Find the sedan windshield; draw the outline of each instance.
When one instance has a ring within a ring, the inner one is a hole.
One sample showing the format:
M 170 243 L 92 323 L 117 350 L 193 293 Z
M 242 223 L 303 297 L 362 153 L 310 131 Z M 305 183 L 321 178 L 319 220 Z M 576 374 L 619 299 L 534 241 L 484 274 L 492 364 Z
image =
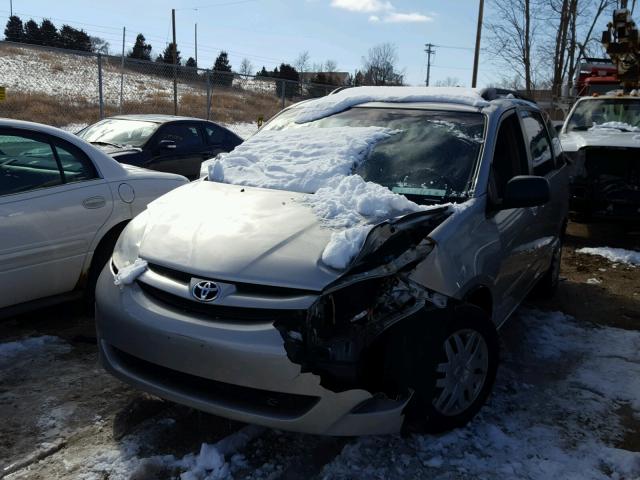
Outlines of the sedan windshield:
M 140 147 L 144 145 L 157 129 L 159 124 L 151 122 L 136 120 L 114 119 L 106 119 L 86 128 L 78 134 L 83 139 L 91 143 L 118 146 L 127 146 Z
M 593 127 L 602 127 L 614 129 L 621 131 L 637 131 L 640 126 L 640 99 L 604 99 L 594 99 L 584 100 L 578 103 L 567 124 L 567 132 L 576 131 L 587 130 Z
M 353 171 L 365 179 L 384 186 L 415 201 L 440 201 L 466 197 L 470 188 L 475 165 L 481 149 L 484 133 L 484 116 L 479 113 L 396 108 L 357 107 L 304 125 L 304 127 L 326 128 L 331 127 L 384 127 L 400 132 L 374 145 L 365 161 Z M 265 126 L 264 130 L 279 130 L 302 127 L 294 122 L 296 114 L 294 109 L 284 113 Z

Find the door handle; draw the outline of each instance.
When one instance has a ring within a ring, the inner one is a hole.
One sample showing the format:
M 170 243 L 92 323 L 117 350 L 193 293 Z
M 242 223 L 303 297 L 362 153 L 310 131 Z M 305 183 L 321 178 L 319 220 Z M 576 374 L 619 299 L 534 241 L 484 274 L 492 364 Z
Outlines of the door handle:
M 104 197 L 100 196 L 93 196 L 95 197 L 90 197 L 86 199 L 82 202 L 83 207 L 87 209 L 96 209 L 104 207 L 106 205 L 106 201 Z

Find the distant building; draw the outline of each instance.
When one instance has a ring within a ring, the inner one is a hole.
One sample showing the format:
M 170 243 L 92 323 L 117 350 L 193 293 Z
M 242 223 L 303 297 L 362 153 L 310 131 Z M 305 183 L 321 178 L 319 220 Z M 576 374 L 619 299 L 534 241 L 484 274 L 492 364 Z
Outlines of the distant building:
M 321 74 L 328 78 L 332 77 L 338 81 L 334 84 L 341 85 L 347 85 L 348 80 L 350 75 L 349 72 L 303 72 L 299 74 L 301 82 L 310 82 L 315 79 L 318 74 Z

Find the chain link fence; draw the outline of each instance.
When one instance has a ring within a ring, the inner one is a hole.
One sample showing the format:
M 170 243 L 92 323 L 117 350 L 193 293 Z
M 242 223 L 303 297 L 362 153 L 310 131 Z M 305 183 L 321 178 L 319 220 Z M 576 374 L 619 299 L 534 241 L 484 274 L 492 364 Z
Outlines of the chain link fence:
M 325 96 L 337 86 L 298 82 L 271 77 L 249 76 L 140 60 L 2 41 L 0 45 L 0 86 L 6 87 L 6 99 L 0 102 L 0 117 L 4 117 L 39 122 L 74 130 L 108 116 L 123 114 L 173 114 L 214 120 L 229 125 L 255 123 L 260 119 L 266 120 L 288 105 L 305 99 Z

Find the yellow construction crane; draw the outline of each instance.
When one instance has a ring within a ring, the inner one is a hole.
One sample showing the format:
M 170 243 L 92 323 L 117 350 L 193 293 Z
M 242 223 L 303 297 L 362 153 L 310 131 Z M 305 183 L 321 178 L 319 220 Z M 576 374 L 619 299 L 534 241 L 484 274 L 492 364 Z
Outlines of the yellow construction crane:
M 620 0 L 619 8 L 614 10 L 612 22 L 607 25 L 607 30 L 602 33 L 602 43 L 611 59 L 616 66 L 617 70 L 617 74 L 626 94 L 632 90 L 640 88 L 640 48 L 638 28 L 632 18 L 632 13 L 633 9 L 628 9 L 628 0 Z M 635 7 L 635 0 L 633 0 L 633 7 Z

